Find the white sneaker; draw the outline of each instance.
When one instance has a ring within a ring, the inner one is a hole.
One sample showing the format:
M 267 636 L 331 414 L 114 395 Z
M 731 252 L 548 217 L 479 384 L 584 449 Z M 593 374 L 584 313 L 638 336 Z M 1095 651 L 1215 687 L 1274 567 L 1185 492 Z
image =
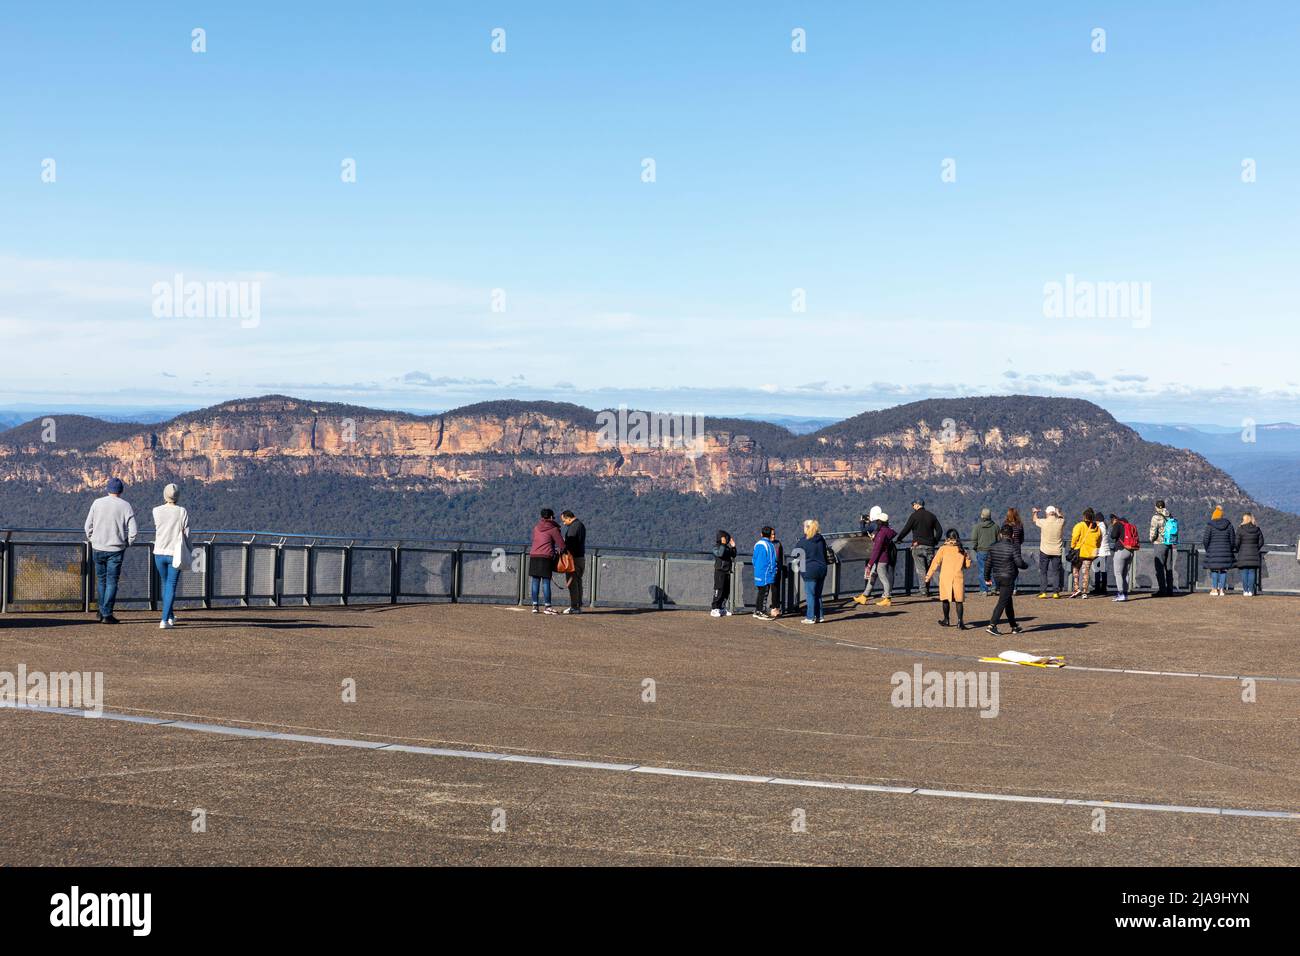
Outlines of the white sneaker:
M 723 616 L 722 612 L 718 609 L 712 609 L 710 612 L 710 616 L 715 618 Z
M 729 609 L 728 609 L 723 612 L 724 616 L 733 616 L 733 612 Z
M 160 622 L 159 628 L 164 630 L 169 629 L 173 626 L 169 621 L 164 620 Z

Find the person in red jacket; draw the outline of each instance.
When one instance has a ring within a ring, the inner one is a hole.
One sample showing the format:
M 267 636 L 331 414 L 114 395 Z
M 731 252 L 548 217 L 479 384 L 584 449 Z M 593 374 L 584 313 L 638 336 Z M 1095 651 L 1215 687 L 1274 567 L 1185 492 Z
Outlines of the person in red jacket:
M 551 605 L 551 581 L 555 559 L 564 549 L 564 537 L 554 518 L 553 509 L 542 508 L 539 520 L 533 528 L 530 545 L 528 570 L 530 579 L 532 613 L 557 614 Z M 539 588 L 544 601 L 544 610 L 539 607 Z

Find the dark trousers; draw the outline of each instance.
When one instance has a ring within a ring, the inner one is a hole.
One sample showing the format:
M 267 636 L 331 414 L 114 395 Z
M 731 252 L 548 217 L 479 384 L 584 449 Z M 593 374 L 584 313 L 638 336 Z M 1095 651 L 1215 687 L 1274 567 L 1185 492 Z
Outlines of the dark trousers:
M 580 609 L 582 605 L 582 598 L 583 578 L 585 571 L 585 557 L 574 557 L 575 570 L 569 576 L 569 584 L 570 606 L 575 609 Z
M 1171 545 L 1155 544 L 1154 549 L 1154 560 L 1156 583 L 1158 593 L 1169 595 L 1174 594 L 1174 580 L 1176 548 Z
M 925 581 L 924 578 L 935 555 L 935 547 L 928 545 L 915 545 L 912 549 L 914 572 L 914 580 L 918 588 L 923 587 L 925 595 L 929 597 L 931 590 L 931 585 L 929 581 Z
M 768 584 L 766 585 L 756 586 L 755 612 L 761 614 L 766 614 L 770 609 L 769 601 L 771 592 L 774 585 Z
M 964 623 L 964 613 L 963 602 L 951 602 L 955 604 L 958 623 Z M 942 601 L 943 621 L 949 622 L 950 601 L 946 599 Z
M 1051 555 L 1040 552 L 1039 557 L 1039 564 L 1041 584 L 1040 590 L 1058 592 L 1063 589 L 1063 567 L 1061 557 L 1057 555 Z
M 120 551 L 93 551 L 96 572 L 98 613 L 101 619 L 112 616 L 113 612 L 124 553 Z
M 711 610 L 722 610 L 730 595 L 730 582 L 731 576 L 730 572 L 714 570 L 714 590 Z
M 1017 626 L 1013 601 L 1015 589 L 1015 582 L 997 581 L 998 599 L 990 620 L 990 625 L 996 627 L 1005 613 L 1008 622 L 1013 628 Z

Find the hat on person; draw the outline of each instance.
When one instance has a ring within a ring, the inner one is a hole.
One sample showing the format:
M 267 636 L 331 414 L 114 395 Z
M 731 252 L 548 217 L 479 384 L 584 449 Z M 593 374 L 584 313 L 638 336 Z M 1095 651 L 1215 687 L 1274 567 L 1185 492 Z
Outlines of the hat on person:
M 169 483 L 163 490 L 163 496 L 165 501 L 169 503 L 174 503 L 178 500 L 179 492 L 178 486 L 174 483 Z
M 981 519 L 987 519 L 991 518 L 991 510 L 986 507 L 981 509 L 980 516 Z
M 884 513 L 878 505 L 872 507 L 869 514 L 869 519 L 872 521 L 876 521 L 881 520 Z
M 876 514 L 876 519 L 883 523 L 887 523 L 889 520 L 889 515 L 883 511 L 879 511 L 877 515 Z
M 109 479 L 106 489 L 109 494 L 121 494 L 124 490 L 124 484 L 120 478 L 114 477 Z
M 1045 514 L 1050 515 L 1054 515 L 1059 516 L 1060 513 L 1056 506 L 1047 506 Z

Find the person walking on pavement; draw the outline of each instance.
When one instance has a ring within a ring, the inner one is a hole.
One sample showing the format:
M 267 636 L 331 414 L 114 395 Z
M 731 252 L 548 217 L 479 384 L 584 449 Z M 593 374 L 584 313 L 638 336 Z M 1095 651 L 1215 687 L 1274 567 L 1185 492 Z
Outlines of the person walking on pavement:
M 997 584 L 998 600 L 986 631 L 996 636 L 1002 635 L 998 627 L 1004 612 L 1014 634 L 1023 633 L 1015 616 L 1014 593 L 1019 571 L 1029 567 L 1011 541 L 1009 532 L 1005 528 L 1000 531 L 998 543 L 991 549 L 986 564 L 987 582 L 990 586 Z
M 965 630 L 964 615 L 964 572 L 972 564 L 970 556 L 961 545 L 959 533 L 956 529 L 950 529 L 934 560 L 926 573 L 926 582 L 937 573 L 939 577 L 938 590 L 942 606 L 943 617 L 939 622 L 942 627 L 951 627 L 949 613 L 950 603 L 955 604 L 958 630 Z

